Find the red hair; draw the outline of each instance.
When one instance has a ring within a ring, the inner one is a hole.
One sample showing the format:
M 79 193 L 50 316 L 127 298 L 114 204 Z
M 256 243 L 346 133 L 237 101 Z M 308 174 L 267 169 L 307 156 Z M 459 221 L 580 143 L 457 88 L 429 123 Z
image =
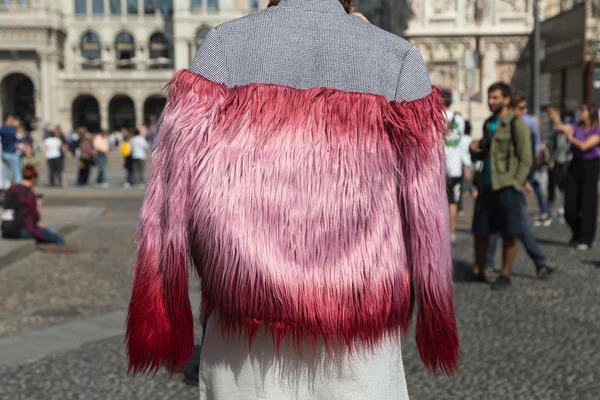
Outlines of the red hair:
M 22 176 L 24 180 L 28 180 L 30 181 L 37 178 L 38 176 L 38 171 L 37 169 L 34 165 L 28 164 L 26 165 L 25 165 L 22 171 Z

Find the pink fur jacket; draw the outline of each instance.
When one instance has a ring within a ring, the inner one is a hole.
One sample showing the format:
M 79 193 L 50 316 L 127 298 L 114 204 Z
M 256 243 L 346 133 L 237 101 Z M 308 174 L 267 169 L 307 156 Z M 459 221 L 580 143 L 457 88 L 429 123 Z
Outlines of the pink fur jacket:
M 389 99 L 382 95 L 323 86 L 294 87 L 262 80 L 258 83 L 234 81 L 230 70 L 226 82 L 196 71 L 182 70 L 173 77 L 168 87 L 168 101 L 161 118 L 158 141 L 153 151 L 152 170 L 139 224 L 139 244 L 127 326 L 127 342 L 131 371 L 155 371 L 165 363 L 177 370 L 190 359 L 193 347 L 193 316 L 188 294 L 188 259 L 200 277 L 203 313 L 217 319 L 224 335 L 245 338 L 250 346 L 260 326 L 271 330 L 275 346 L 323 343 L 334 352 L 335 346 L 376 346 L 387 335 L 396 335 L 409 329 L 413 305 L 417 302 L 416 340 L 423 362 L 434 371 L 455 372 L 460 354 L 453 305 L 452 273 L 445 180 L 445 166 L 442 130 L 445 125 L 439 91 L 428 87 L 429 94 L 413 100 Z M 230 67 L 235 64 L 225 41 L 224 52 Z

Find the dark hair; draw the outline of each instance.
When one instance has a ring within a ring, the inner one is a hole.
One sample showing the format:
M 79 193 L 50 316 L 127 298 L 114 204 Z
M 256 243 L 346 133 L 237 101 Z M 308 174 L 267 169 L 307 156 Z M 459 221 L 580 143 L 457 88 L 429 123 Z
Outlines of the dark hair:
M 339 0 L 339 1 L 342 5 L 347 13 L 351 13 L 353 10 L 353 1 L 355 0 Z M 267 8 L 269 7 L 276 6 L 280 3 L 281 0 L 270 0 L 268 5 Z
M 561 111 L 561 106 L 555 103 L 553 103 L 548 105 L 547 104 L 546 109 L 547 111 L 552 109 L 560 113 Z
M 13 114 L 9 113 L 5 113 L 3 116 L 3 122 L 5 123 L 8 119 L 13 117 Z
M 132 136 L 136 136 L 140 134 L 139 130 L 136 128 L 130 128 L 130 133 Z
M 448 89 L 441 89 L 441 93 L 444 107 L 448 108 L 449 107 L 452 105 L 452 91 Z
M 525 94 L 521 93 L 514 93 L 511 97 L 511 107 L 513 107 L 514 108 L 520 106 L 518 105 L 524 101 L 527 101 L 527 98 Z
M 590 118 L 590 125 L 591 129 L 596 129 L 599 125 L 599 120 L 600 118 L 599 113 L 600 109 L 598 105 L 594 103 L 587 103 L 583 105 L 587 108 L 587 110 L 590 115 L 589 120 Z
M 510 85 L 507 84 L 503 82 L 497 82 L 493 84 L 488 88 L 488 94 L 498 90 L 501 91 L 503 97 L 511 97 L 512 93 L 512 89 L 511 89 Z
M 471 122 L 469 120 L 465 120 L 465 123 L 464 134 L 468 136 L 471 136 L 472 128 Z
M 354 1 L 352 0 L 339 0 L 342 5 L 347 13 L 351 13 L 352 12 L 354 7 L 353 5 Z
M 38 171 L 37 169 L 34 165 L 28 164 L 23 167 L 22 172 L 22 176 L 24 180 L 26 180 L 30 181 L 37 178 L 38 176 Z

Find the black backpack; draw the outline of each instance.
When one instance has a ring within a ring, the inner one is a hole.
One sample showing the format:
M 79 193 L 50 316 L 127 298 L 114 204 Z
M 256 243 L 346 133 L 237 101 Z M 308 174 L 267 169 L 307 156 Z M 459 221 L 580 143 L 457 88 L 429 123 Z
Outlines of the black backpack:
M 1 216 L 1 224 L 2 236 L 6 238 L 19 238 L 21 231 L 24 226 L 24 209 L 19 199 L 19 195 L 13 191 L 11 190 L 6 192 L 4 207 Z

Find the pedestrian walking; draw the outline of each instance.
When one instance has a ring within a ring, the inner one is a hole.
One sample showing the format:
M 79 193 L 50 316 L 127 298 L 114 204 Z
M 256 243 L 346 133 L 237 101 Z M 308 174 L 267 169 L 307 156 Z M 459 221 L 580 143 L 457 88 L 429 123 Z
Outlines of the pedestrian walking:
M 578 124 L 566 124 L 554 128 L 559 132 L 565 135 L 567 140 L 570 144 L 573 157 L 568 170 L 565 187 L 565 218 L 572 231 L 572 238 L 569 244 L 581 251 L 587 250 L 592 246 L 596 233 L 598 198 L 598 183 L 600 164 L 600 145 L 599 108 L 594 104 L 583 104 L 580 109 L 580 120 Z
M 200 399 L 261 398 L 283 400 L 301 398 L 305 400 L 344 398 L 385 400 L 408 399 L 399 336 L 408 329 L 413 301 L 417 304 L 416 344 L 424 364 L 432 370 L 452 373 L 458 368 L 459 346 L 453 307 L 448 202 L 445 194 L 444 115 L 439 90 L 432 88 L 425 63 L 415 46 L 352 15 L 350 0 L 281 0 L 279 5 L 214 28 L 207 34 L 190 68 L 175 74 L 169 85 L 169 95 L 153 154 L 151 175 L 141 215 L 135 276 L 127 323 L 127 342 L 130 367 L 134 372 L 159 369 L 164 363 L 177 371 L 191 358 L 194 346 L 192 307 L 189 302 L 188 258 L 192 259 L 201 280 L 202 307 L 201 322 L 206 325 L 199 369 Z
M 3 174 L 5 185 L 10 185 L 10 181 L 16 184 L 21 183 L 22 177 L 21 177 L 20 154 L 18 153 L 20 140 L 17 135 L 17 127 L 19 124 L 18 119 L 11 114 L 5 114 L 3 121 L 3 125 L 0 129 L 0 140 L 2 144 L 2 152 L 1 156 L 3 165 Z
M 62 152 L 63 142 L 57 135 L 57 130 L 52 130 L 47 138 L 43 140 L 44 153 L 47 161 L 49 177 L 49 182 L 50 186 L 62 186 L 62 181 L 61 176 L 64 162 L 63 161 Z
M 77 186 L 87 186 L 89 183 L 89 178 L 91 169 L 95 163 L 94 157 L 94 153 L 92 141 L 86 129 L 85 131 L 81 131 L 78 142 L 78 152 L 79 156 L 78 171 L 78 175 Z
M 132 131 L 132 136 L 129 141 L 129 145 L 131 150 L 132 183 L 132 185 L 144 186 L 144 177 L 145 165 L 148 149 L 149 147 L 146 138 L 140 134 L 138 130 L 134 128 Z
M 30 141 L 26 141 L 23 146 L 23 153 L 21 157 L 21 165 L 23 169 L 26 165 L 32 165 L 36 167 L 37 168 L 39 163 L 35 153 L 33 143 Z
M 464 213 L 463 197 L 464 193 L 472 193 L 473 189 L 473 165 L 471 155 L 469 151 L 469 147 L 472 140 L 471 132 L 472 128 L 471 122 L 469 120 L 465 120 L 465 129 L 463 141 L 464 148 L 463 153 L 463 167 L 462 188 L 459 199 L 458 206 L 458 215 L 463 217 Z
M 106 174 L 108 155 L 110 151 L 110 145 L 106 130 L 100 130 L 95 136 L 93 141 L 93 145 L 95 154 L 95 161 L 98 168 L 96 183 L 98 185 L 107 189 L 109 186 L 108 182 L 106 182 Z
M 545 279 L 555 272 L 555 268 L 549 267 L 547 258 L 539 247 L 536 239 L 531 229 L 531 223 L 526 211 L 526 197 L 521 195 L 522 205 L 519 209 L 520 213 L 521 231 L 517 236 L 524 246 L 536 269 L 536 274 L 539 279 Z M 516 93 L 512 97 L 512 110 L 515 117 L 523 119 L 528 109 L 524 103 L 524 95 Z M 490 235 L 489 246 L 485 264 L 487 269 L 493 269 L 497 242 L 500 236 L 498 232 Z M 531 186 L 527 182 L 525 194 L 529 194 L 532 190 Z
M 126 133 L 124 136 L 123 141 L 121 145 L 121 153 L 123 157 L 123 166 L 125 170 L 125 179 L 123 185 L 126 188 L 130 188 L 133 183 L 133 163 L 131 154 L 130 137 L 130 133 Z
M 464 169 L 464 157 L 469 154 L 470 137 L 464 135 L 465 125 L 465 120 L 458 112 L 451 110 L 452 102 L 452 92 L 448 90 L 442 90 L 446 119 L 449 123 L 444 131 L 444 138 L 447 180 L 446 191 L 449 204 L 450 221 L 451 243 L 455 244 L 456 238 L 455 233 L 458 215 L 458 205 L 462 190 L 462 185 Z
M 553 128 L 553 135 L 550 140 L 550 163 L 548 167 L 549 172 L 548 181 L 548 204 L 551 215 L 561 223 L 565 222 L 564 216 L 565 184 L 568 171 L 568 166 L 570 155 L 570 145 L 565 135 L 563 135 L 556 131 L 556 127 L 563 125 L 561 118 L 561 111 L 560 106 L 553 104 L 547 107 L 548 118 Z M 555 195 L 558 190 L 559 196 Z
M 541 125 L 538 117 L 528 113 L 527 97 L 521 93 L 515 93 L 513 96 L 513 111 L 523 116 L 519 117 L 525 122 L 529 129 L 531 135 L 533 156 L 533 164 L 528 177 L 528 182 L 538 202 L 540 209 L 540 213 L 533 224 L 537 226 L 549 226 L 552 222 L 548 212 L 548 206 L 546 198 L 542 190 L 541 179 L 545 171 L 544 169 L 548 160 L 542 155 L 548 152 L 542 139 Z
M 517 237 L 523 233 L 522 208 L 524 203 L 523 192 L 532 163 L 532 144 L 530 130 L 522 119 L 514 115 L 510 107 L 512 91 L 509 85 L 501 82 L 492 85 L 488 90 L 488 102 L 492 116 L 485 122 L 483 139 L 471 142 L 471 151 L 474 157 L 484 161 L 482 183 L 475 204 L 472 229 L 475 239 L 475 262 L 472 279 L 481 282 L 486 282 L 484 270 L 489 246 L 490 234 L 499 233 L 503 238 L 503 265 L 500 275 L 492 285 L 492 289 L 504 289 L 511 285 L 510 275 L 517 251 Z

